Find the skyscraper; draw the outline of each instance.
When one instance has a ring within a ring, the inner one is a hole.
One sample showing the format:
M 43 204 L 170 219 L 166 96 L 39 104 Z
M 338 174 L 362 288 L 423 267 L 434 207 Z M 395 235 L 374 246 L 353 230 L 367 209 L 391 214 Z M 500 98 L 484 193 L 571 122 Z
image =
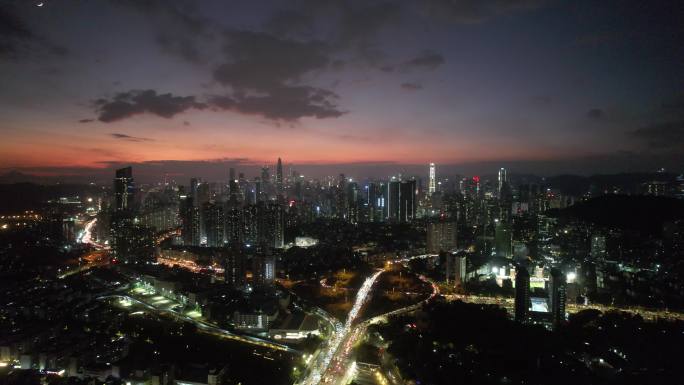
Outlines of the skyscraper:
M 283 171 L 281 158 L 279 157 L 277 161 L 276 174 L 276 186 L 278 196 L 283 194 Z
M 180 209 L 181 229 L 181 233 L 184 245 L 189 246 L 199 246 L 200 242 L 200 223 L 199 208 L 194 205 L 193 198 L 191 195 L 181 195 L 179 209 Z
M 245 264 L 246 256 L 239 247 L 233 247 L 226 255 L 224 261 L 224 276 L 226 284 L 232 287 L 237 288 L 244 286 L 246 283 L 246 268 Z
M 256 207 L 256 218 L 250 219 L 256 219 L 256 228 L 252 228 L 256 231 L 256 243 L 263 248 L 282 248 L 284 245 L 284 214 L 282 206 L 277 203 L 272 203 L 260 202 Z
M 502 168 L 499 169 L 498 174 L 498 184 L 497 193 L 500 198 L 501 195 L 502 189 L 505 183 L 506 185 L 507 181 L 507 173 L 506 169 L 502 167 Z
M 512 233 L 510 225 L 500 220 L 495 220 L 495 237 L 494 241 L 496 254 L 498 256 L 507 258 L 511 258 L 513 254 L 512 251 Z
M 115 202 L 115 207 L 110 219 L 111 244 L 114 254 L 118 259 L 128 263 L 134 263 L 148 261 L 153 257 L 153 243 L 152 230 L 139 224 L 135 214 L 133 202 L 133 193 L 134 189 L 132 171 L 132 167 L 127 167 L 116 170 L 114 182 Z
M 202 206 L 204 226 L 206 232 L 207 246 L 210 247 L 220 247 L 224 246 L 224 215 L 223 208 L 221 205 L 212 201 L 206 203 Z
M 436 192 L 436 171 L 435 164 L 430 162 L 429 167 L 429 177 L 428 192 L 430 196 L 434 193 Z
M 359 222 L 359 204 L 358 206 L 359 197 L 358 184 L 355 182 L 348 183 L 346 188 L 347 208 L 347 213 L 346 217 L 348 222 L 355 224 Z
M 416 180 L 410 180 L 408 181 L 402 181 L 400 186 L 399 207 L 399 222 L 411 222 L 415 219 L 416 209 Z
M 465 253 L 461 252 L 459 253 L 448 253 L 446 261 L 446 276 L 447 284 L 452 283 L 455 288 L 462 285 L 465 283 L 467 271 L 467 261 Z
M 237 205 L 229 201 L 224 211 L 225 215 L 225 241 L 232 247 L 242 247 L 244 240 L 244 222 L 242 209 Z
M 128 167 L 116 170 L 114 182 L 115 206 L 115 211 L 130 211 L 133 207 L 133 200 L 134 188 L 132 172 L 132 167 Z
M 565 321 L 566 293 L 566 278 L 560 269 L 552 269 L 550 274 L 548 295 L 549 293 L 549 301 L 551 309 L 553 327 L 555 328 Z
M 515 287 L 514 319 L 518 322 L 527 322 L 530 306 L 530 276 L 526 267 L 521 265 L 516 266 Z
M 409 180 L 407 181 L 390 181 L 384 191 L 385 200 L 387 207 L 387 213 L 386 217 L 389 221 L 402 222 L 400 223 L 410 222 L 415 219 L 416 209 L 416 180 Z

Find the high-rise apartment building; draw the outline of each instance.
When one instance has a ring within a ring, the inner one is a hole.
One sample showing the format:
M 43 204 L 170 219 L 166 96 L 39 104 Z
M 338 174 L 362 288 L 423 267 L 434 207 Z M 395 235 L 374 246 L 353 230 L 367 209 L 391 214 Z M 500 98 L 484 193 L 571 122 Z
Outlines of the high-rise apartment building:
M 447 252 L 456 248 L 457 227 L 456 222 L 447 218 L 441 218 L 438 220 L 427 224 L 427 252 L 431 254 L 437 254 L 441 252 Z

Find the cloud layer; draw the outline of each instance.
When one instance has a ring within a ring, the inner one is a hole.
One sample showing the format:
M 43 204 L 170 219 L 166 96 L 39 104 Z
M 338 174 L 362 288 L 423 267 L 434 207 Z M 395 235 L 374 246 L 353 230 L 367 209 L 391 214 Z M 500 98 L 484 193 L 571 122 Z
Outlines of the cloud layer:
M 200 103 L 196 101 L 194 96 L 175 96 L 170 93 L 159 94 L 154 90 L 131 90 L 131 91 L 119 93 L 110 99 L 99 99 L 94 102 L 98 116 L 98 120 L 106 123 L 113 122 L 141 114 L 146 113 L 169 119 L 180 113 L 190 109 L 201 109 L 206 108 L 206 104 Z

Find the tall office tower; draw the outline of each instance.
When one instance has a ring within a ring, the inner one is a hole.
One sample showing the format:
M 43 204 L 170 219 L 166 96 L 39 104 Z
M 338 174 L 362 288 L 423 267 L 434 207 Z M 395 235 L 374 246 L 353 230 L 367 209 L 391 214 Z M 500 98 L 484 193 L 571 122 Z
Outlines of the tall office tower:
M 181 222 L 181 233 L 184 246 L 199 246 L 200 240 L 199 208 L 194 205 L 193 197 L 189 195 L 180 195 L 180 202 L 179 211 Z
M 372 182 L 368 184 L 367 191 L 367 197 L 366 204 L 368 207 L 368 220 L 371 222 L 381 222 L 385 219 L 383 213 L 385 206 L 385 202 L 384 197 L 382 191 L 383 184 L 379 183 Z
M 347 202 L 347 215 L 346 215 L 348 222 L 354 224 L 358 223 L 359 219 L 359 197 L 358 184 L 355 182 L 351 182 L 347 184 L 347 190 L 346 194 Z
M 192 199 L 193 204 L 195 207 L 199 207 L 198 196 L 198 187 L 200 183 L 198 179 L 196 178 L 191 178 L 190 185 L 190 190 L 189 195 Z
M 530 307 L 530 276 L 526 266 L 520 265 L 516 266 L 515 287 L 514 319 L 518 322 L 527 322 L 528 314 Z
M 335 216 L 340 219 L 347 219 L 348 213 L 347 183 L 347 181 L 344 174 L 340 174 L 338 178 L 337 185 L 334 190 L 335 195 L 334 202 Z
M 277 193 L 278 195 L 282 195 L 284 191 L 283 190 L 283 171 L 281 158 L 279 157 L 277 161 L 276 172 L 276 185 Z
M 270 177 L 271 179 L 269 168 L 268 166 L 263 166 L 261 172 L 261 181 L 263 185 L 262 187 L 264 187 L 270 183 Z
M 399 222 L 411 222 L 415 219 L 416 213 L 416 180 L 410 180 L 408 181 L 402 181 L 400 186 L 399 209 Z
M 294 198 L 298 201 L 302 201 L 303 199 L 303 190 L 302 181 L 298 179 L 296 179 L 294 183 Z
M 224 247 L 224 214 L 222 205 L 216 203 L 212 201 L 203 204 L 202 209 L 203 213 L 202 217 L 204 222 L 204 227 L 206 232 L 207 246 L 210 247 Z
M 549 301 L 551 309 L 553 326 L 556 328 L 565 321 L 566 295 L 566 276 L 558 269 L 552 269 L 551 271 L 549 283 Z
M 132 172 L 132 167 L 128 167 L 116 170 L 114 182 L 115 206 L 115 211 L 128 211 L 133 209 L 133 202 L 134 188 Z
M 499 220 L 495 220 L 495 236 L 494 243 L 495 247 L 496 255 L 501 257 L 510 258 L 512 257 L 512 232 L 509 224 Z
M 400 222 L 402 223 L 411 222 L 415 219 L 416 209 L 416 180 L 409 180 L 407 181 L 391 181 L 388 183 L 384 193 L 387 206 L 387 214 L 386 218 L 390 221 Z
M 428 192 L 430 196 L 434 193 L 436 192 L 436 171 L 435 164 L 430 162 L 429 167 L 429 177 Z
M 502 167 L 502 168 L 499 169 L 498 174 L 498 185 L 497 192 L 498 196 L 501 196 L 501 192 L 504 185 L 508 182 L 506 169 Z
M 229 199 L 236 201 L 239 201 L 240 190 L 238 180 L 236 177 L 235 170 L 234 168 L 230 168 L 229 170 L 228 191 Z
M 400 190 L 401 182 L 399 181 L 391 181 L 387 183 L 385 191 L 385 199 L 387 206 L 387 214 L 385 218 L 389 221 L 394 222 L 399 220 L 399 210 L 400 204 L 399 200 L 400 196 Z
M 254 185 L 254 198 L 252 202 L 250 203 L 255 204 L 259 202 L 264 200 L 264 195 L 263 184 L 260 179 L 261 178 L 255 178 Z
M 253 282 L 255 286 L 268 286 L 273 284 L 275 278 L 276 266 L 276 262 L 275 258 L 272 254 L 270 249 L 266 248 L 256 254 L 253 259 Z
M 230 251 L 226 255 L 224 261 L 224 276 L 226 284 L 234 288 L 243 287 L 246 283 L 246 257 L 241 248 L 239 247 L 232 247 Z
M 427 252 L 431 254 L 437 254 L 441 252 L 447 252 L 456 248 L 456 234 L 457 229 L 456 222 L 450 219 L 445 218 L 441 218 L 437 221 L 428 223 L 427 230 Z

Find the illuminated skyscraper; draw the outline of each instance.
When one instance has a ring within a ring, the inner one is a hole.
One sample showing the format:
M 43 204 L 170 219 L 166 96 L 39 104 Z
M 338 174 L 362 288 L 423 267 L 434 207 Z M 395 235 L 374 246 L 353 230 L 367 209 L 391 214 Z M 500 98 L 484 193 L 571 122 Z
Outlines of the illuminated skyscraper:
M 506 169 L 502 167 L 502 168 L 499 169 L 498 174 L 498 186 L 497 190 L 498 196 L 501 196 L 501 192 L 503 187 L 507 182 L 507 173 Z
M 216 203 L 212 201 L 202 205 L 202 216 L 204 223 L 204 227 L 206 232 L 207 244 L 208 247 L 220 247 L 224 246 L 224 213 L 222 205 Z
M 283 193 L 283 171 L 281 158 L 278 158 L 277 162 L 276 173 L 276 182 L 277 194 L 282 195 Z
M 429 168 L 429 180 L 428 191 L 429 195 L 431 195 L 436 192 L 436 170 L 435 165 L 434 163 L 430 163 Z
M 133 200 L 133 195 L 134 189 L 132 171 L 132 167 L 127 167 L 117 170 L 116 169 L 114 182 L 115 202 L 115 207 L 110 219 L 111 246 L 115 257 L 123 262 L 128 263 L 146 262 L 153 258 L 153 239 L 151 229 L 141 225 L 135 215 Z
M 132 167 L 128 167 L 116 170 L 114 182 L 115 204 L 115 211 L 130 211 L 133 207 L 133 200 L 134 188 L 132 172 Z

